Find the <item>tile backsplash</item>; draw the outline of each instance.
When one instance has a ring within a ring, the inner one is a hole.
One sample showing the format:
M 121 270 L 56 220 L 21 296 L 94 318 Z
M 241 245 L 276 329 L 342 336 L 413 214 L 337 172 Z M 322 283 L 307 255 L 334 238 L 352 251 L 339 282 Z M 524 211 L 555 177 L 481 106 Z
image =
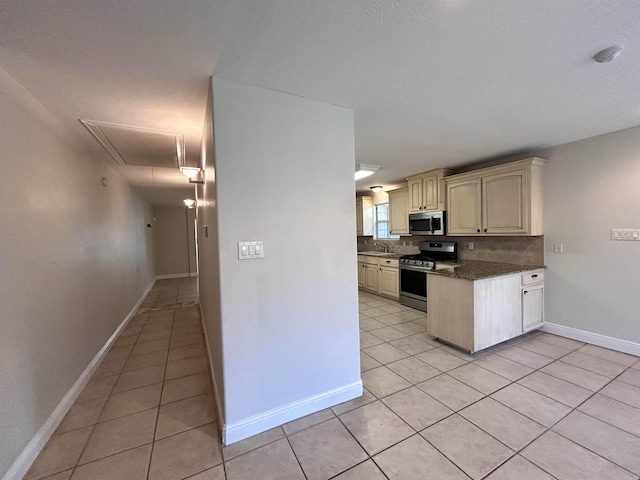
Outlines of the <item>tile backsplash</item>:
M 377 240 L 376 242 L 387 244 L 390 252 L 402 254 L 419 253 L 419 243 L 425 241 L 453 241 L 458 243 L 458 258 L 465 260 L 476 260 L 500 262 L 522 265 L 544 265 L 544 236 L 528 237 L 456 237 L 437 236 L 439 237 L 412 236 L 394 240 Z M 371 237 L 358 237 L 358 251 L 375 250 L 382 251 L 382 247 L 373 245 L 374 241 Z M 474 242 L 474 250 L 469 249 L 469 242 Z

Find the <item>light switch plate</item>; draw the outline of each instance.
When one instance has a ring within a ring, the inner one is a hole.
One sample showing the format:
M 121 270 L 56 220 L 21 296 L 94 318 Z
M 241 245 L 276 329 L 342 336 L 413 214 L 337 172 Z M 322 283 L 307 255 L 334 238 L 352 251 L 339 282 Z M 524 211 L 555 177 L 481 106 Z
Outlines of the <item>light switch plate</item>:
M 611 240 L 636 241 L 640 241 L 640 229 L 611 229 Z
M 238 258 L 241 260 L 246 260 L 253 259 L 264 258 L 264 252 L 263 241 L 246 241 L 244 242 L 238 242 Z

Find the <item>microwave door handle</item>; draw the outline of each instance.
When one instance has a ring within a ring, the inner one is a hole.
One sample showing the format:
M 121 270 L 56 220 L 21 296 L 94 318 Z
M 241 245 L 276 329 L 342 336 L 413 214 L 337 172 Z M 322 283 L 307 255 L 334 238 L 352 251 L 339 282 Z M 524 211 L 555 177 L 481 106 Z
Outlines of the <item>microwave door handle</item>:
M 430 222 L 431 232 L 433 235 L 435 232 L 434 224 L 435 224 L 434 218 L 430 218 Z

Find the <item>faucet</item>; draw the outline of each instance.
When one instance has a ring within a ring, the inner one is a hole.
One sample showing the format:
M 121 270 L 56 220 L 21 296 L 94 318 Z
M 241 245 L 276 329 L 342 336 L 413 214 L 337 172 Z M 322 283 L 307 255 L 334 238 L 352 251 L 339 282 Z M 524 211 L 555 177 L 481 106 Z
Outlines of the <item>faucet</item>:
M 384 253 L 388 253 L 388 245 L 384 244 L 380 242 L 374 242 L 373 245 L 379 245 L 383 247 L 384 249 Z

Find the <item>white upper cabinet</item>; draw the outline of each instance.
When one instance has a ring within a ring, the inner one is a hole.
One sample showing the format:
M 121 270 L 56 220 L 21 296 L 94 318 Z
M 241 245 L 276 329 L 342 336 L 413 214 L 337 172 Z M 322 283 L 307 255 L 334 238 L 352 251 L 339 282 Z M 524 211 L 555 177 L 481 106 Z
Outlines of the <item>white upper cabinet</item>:
M 408 188 L 406 187 L 387 192 L 389 199 L 389 211 L 390 233 L 396 235 L 409 235 L 409 225 L 408 221 L 409 207 L 409 197 Z
M 356 232 L 357 236 L 373 236 L 374 225 L 373 216 L 373 197 L 367 196 L 363 196 L 361 197 L 356 197 Z
M 467 235 L 475 235 L 481 231 L 482 225 L 482 183 L 480 178 L 471 178 L 451 183 L 447 182 L 448 207 L 447 212 L 447 233 L 450 235 L 454 234 Z
M 535 157 L 528 159 L 451 176 L 445 179 L 447 195 L 448 215 L 447 235 L 506 235 L 531 236 L 543 234 L 542 215 L 542 167 L 546 161 Z
M 445 169 L 436 169 L 416 175 L 407 178 L 408 182 L 409 212 L 414 213 L 416 212 L 446 210 L 446 195 L 444 181 L 444 177 L 453 173 L 455 170 Z

